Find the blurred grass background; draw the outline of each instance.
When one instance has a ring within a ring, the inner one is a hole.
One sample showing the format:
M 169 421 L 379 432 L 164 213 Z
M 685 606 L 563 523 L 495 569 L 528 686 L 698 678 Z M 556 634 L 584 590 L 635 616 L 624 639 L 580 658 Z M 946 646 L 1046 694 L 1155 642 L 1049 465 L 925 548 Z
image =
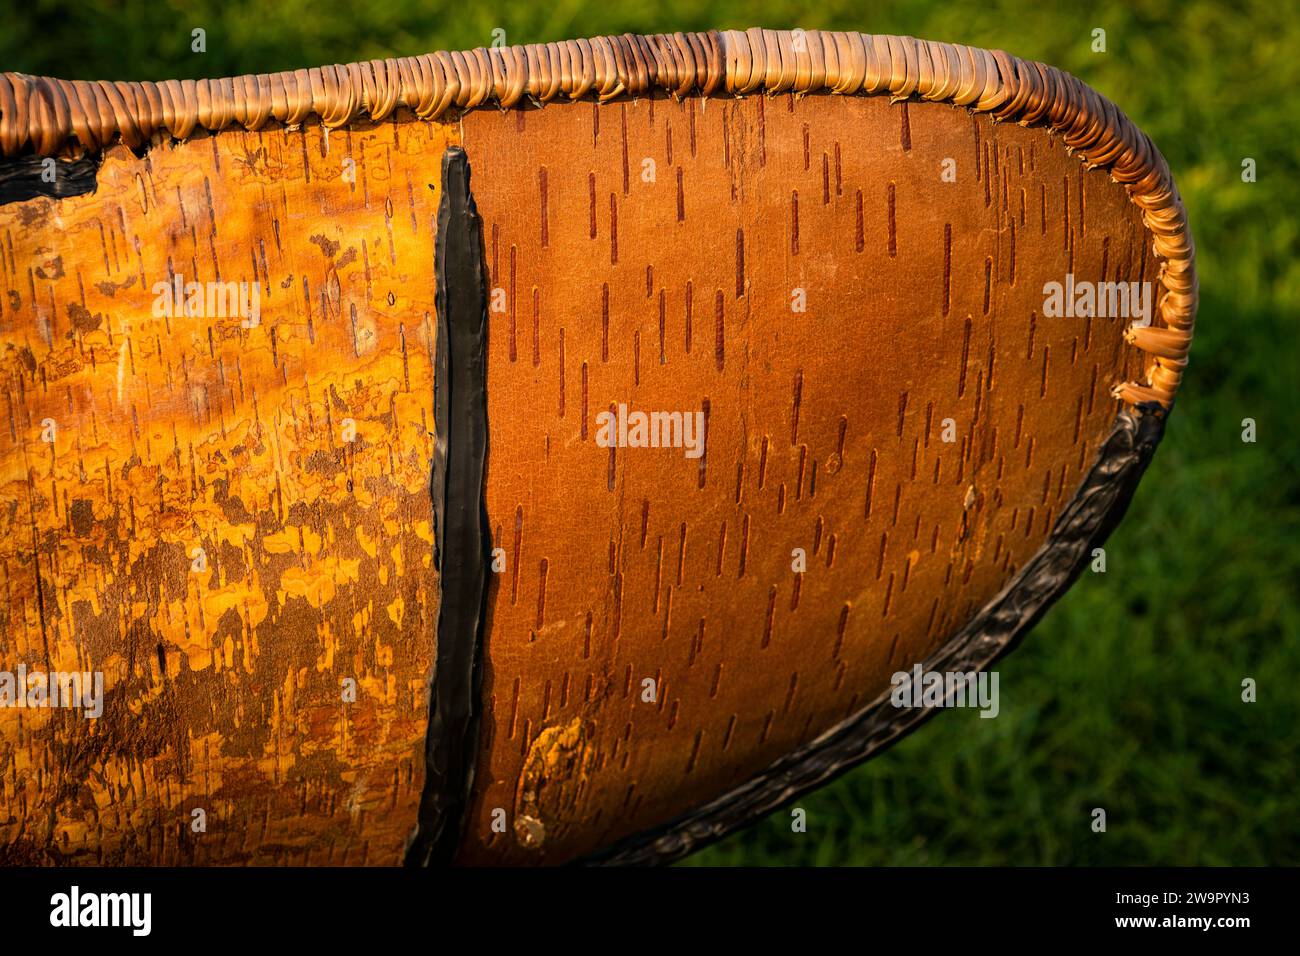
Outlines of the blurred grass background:
M 1300 84 L 1300 11 L 1275 0 L 1134 0 L 1054 6 L 1033 0 L 860 2 L 768 0 L 577 0 L 452 3 L 441 0 L 388 0 L 371 5 L 301 0 L 142 3 L 16 0 L 0 26 L 0 69 L 86 79 L 191 78 L 271 71 L 490 44 L 498 27 L 512 44 L 614 33 L 751 27 L 861 30 L 999 48 L 1069 70 L 1118 103 L 1159 145 L 1177 179 L 1197 241 L 1202 300 L 1191 366 L 1165 439 L 1121 529 L 1107 542 L 1108 573 L 1084 577 L 1001 665 L 1001 718 L 981 721 L 972 710 L 941 714 L 893 749 L 796 803 L 809 815 L 807 833 L 791 833 L 789 808 L 689 859 L 689 864 L 1250 865 L 1300 863 L 1300 799 L 1296 774 L 1300 736 L 1300 457 L 1295 408 L 1300 367 L 1296 336 L 1300 283 L 1296 210 L 1300 205 L 1300 160 L 1294 104 Z M 1241 681 L 1249 676 L 1258 682 L 1258 703 L 1241 702 Z M 1090 810 L 1107 809 L 1107 833 L 1090 831 Z M 207 53 L 190 53 L 191 29 L 206 30 Z M 1091 31 L 1107 30 L 1107 53 L 1091 53 Z M 1258 442 L 1241 442 L 1242 418 L 1257 421 Z M 1241 182 L 1245 157 L 1258 163 L 1258 183 Z

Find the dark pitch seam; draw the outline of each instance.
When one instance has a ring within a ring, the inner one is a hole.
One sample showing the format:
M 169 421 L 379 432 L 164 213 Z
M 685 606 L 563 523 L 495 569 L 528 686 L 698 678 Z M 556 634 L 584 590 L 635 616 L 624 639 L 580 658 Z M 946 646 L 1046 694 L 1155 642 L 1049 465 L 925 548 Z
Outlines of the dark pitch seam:
M 21 202 L 40 197 L 63 198 L 94 193 L 97 187 L 97 175 L 100 163 L 100 154 L 92 154 L 73 160 L 50 160 L 54 163 L 55 177 L 51 183 L 45 179 L 47 157 L 28 156 L 0 162 L 0 205 L 16 202 Z
M 474 778 L 478 747 L 483 631 L 486 601 L 489 535 L 483 497 L 487 442 L 486 365 L 487 304 L 481 221 L 470 190 L 470 170 L 465 150 L 453 146 L 444 153 L 435 251 L 437 332 L 434 375 L 435 448 L 430 485 L 435 524 L 434 564 L 439 574 L 440 603 L 437 621 L 437 646 L 425 750 L 425 778 L 417 827 L 406 855 L 407 866 L 449 865 L 459 846 Z

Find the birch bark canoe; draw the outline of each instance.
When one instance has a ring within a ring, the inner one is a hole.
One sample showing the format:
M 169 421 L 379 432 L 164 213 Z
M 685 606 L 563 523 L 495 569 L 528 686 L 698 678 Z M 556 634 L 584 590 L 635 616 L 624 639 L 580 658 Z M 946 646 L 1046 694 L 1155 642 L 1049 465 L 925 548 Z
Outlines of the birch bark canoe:
M 0 708 L 0 859 L 10 863 L 305 864 L 664 862 L 720 837 L 876 752 L 930 713 L 886 706 L 891 675 L 920 664 L 973 671 L 1005 652 L 1064 590 L 1119 518 L 1154 449 L 1185 365 L 1197 297 L 1191 237 L 1170 173 L 1152 144 L 1111 104 L 1066 74 L 1002 54 L 903 38 L 736 31 L 574 41 L 195 84 L 75 84 L 5 73 L 0 81 L 0 361 L 7 427 L 0 429 L 0 668 L 104 674 L 104 711 Z M 703 414 L 704 452 L 599 445 L 597 415 L 626 409 Z M 1046 315 L 1045 283 L 1149 283 L 1152 318 Z M 160 309 L 177 280 L 258 289 L 258 311 Z M 486 311 L 480 385 L 466 386 L 478 345 L 456 333 Z M 472 535 L 481 516 L 484 547 L 433 546 L 450 529 Z M 452 476 L 485 440 L 481 484 Z M 447 750 L 449 726 L 469 744 Z

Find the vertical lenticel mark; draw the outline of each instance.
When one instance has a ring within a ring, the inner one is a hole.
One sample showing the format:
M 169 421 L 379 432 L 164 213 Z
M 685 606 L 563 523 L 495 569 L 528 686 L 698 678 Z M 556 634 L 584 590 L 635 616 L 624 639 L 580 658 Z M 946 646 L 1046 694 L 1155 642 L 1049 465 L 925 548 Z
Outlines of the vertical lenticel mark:
M 539 169 L 539 173 L 541 244 L 542 248 L 547 248 L 549 244 L 549 217 L 548 194 L 548 175 L 547 170 L 544 166 Z
M 715 297 L 715 363 L 717 371 L 722 372 L 724 368 L 725 358 L 724 311 L 724 296 L 722 290 L 717 290 Z
M 943 284 L 942 295 L 942 314 L 945 318 L 949 314 L 951 294 L 951 261 L 952 229 L 950 223 L 945 223 L 944 230 Z
M 744 233 L 742 229 L 737 229 L 736 234 L 736 298 L 741 298 L 745 292 L 745 265 L 744 260 L 745 252 Z
M 895 184 L 891 182 L 888 186 L 887 212 L 888 222 L 888 254 L 892 259 L 897 256 L 896 226 L 896 189 Z

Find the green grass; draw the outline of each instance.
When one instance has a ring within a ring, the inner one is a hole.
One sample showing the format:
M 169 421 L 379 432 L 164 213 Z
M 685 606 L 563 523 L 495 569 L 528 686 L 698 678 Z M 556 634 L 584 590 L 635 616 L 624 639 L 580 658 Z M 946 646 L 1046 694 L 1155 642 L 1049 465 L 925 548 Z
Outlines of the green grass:
M 133 4 L 37 1 L 11 10 L 0 33 L 0 69 L 83 78 L 161 79 L 275 70 L 487 44 L 498 27 L 512 44 L 608 33 L 759 26 L 848 29 L 904 34 L 1003 49 L 1068 69 L 1116 101 L 1158 143 L 1178 181 L 1197 240 L 1202 299 L 1192 363 L 1165 440 L 1120 529 L 1108 544 L 1108 573 L 1085 577 L 1001 665 L 1001 717 L 980 721 L 971 710 L 941 714 L 898 746 L 796 804 L 808 811 L 808 832 L 791 834 L 788 809 L 690 859 L 690 864 L 1175 864 L 1272 864 L 1300 862 L 1300 797 L 1295 786 L 1300 720 L 1300 479 L 1294 408 L 1300 371 L 1295 328 L 1300 296 L 1297 220 L 1300 192 L 1293 103 L 1300 80 L 1300 18 L 1288 4 L 1259 0 L 1231 4 L 1155 0 L 1049 7 L 1039 2 L 900 2 L 586 2 L 453 4 L 428 0 L 389 0 L 380 4 L 209 2 Z M 1107 30 L 1108 53 L 1094 55 L 1088 46 L 1095 26 Z M 189 53 L 192 28 L 207 30 L 207 54 Z M 1090 809 L 1107 808 L 1107 833 L 1090 831 Z M 1242 158 L 1258 161 L 1258 183 L 1241 183 Z M 1258 681 L 1258 703 L 1241 703 L 1242 678 Z M 1258 442 L 1241 442 L 1241 420 L 1257 421 Z

